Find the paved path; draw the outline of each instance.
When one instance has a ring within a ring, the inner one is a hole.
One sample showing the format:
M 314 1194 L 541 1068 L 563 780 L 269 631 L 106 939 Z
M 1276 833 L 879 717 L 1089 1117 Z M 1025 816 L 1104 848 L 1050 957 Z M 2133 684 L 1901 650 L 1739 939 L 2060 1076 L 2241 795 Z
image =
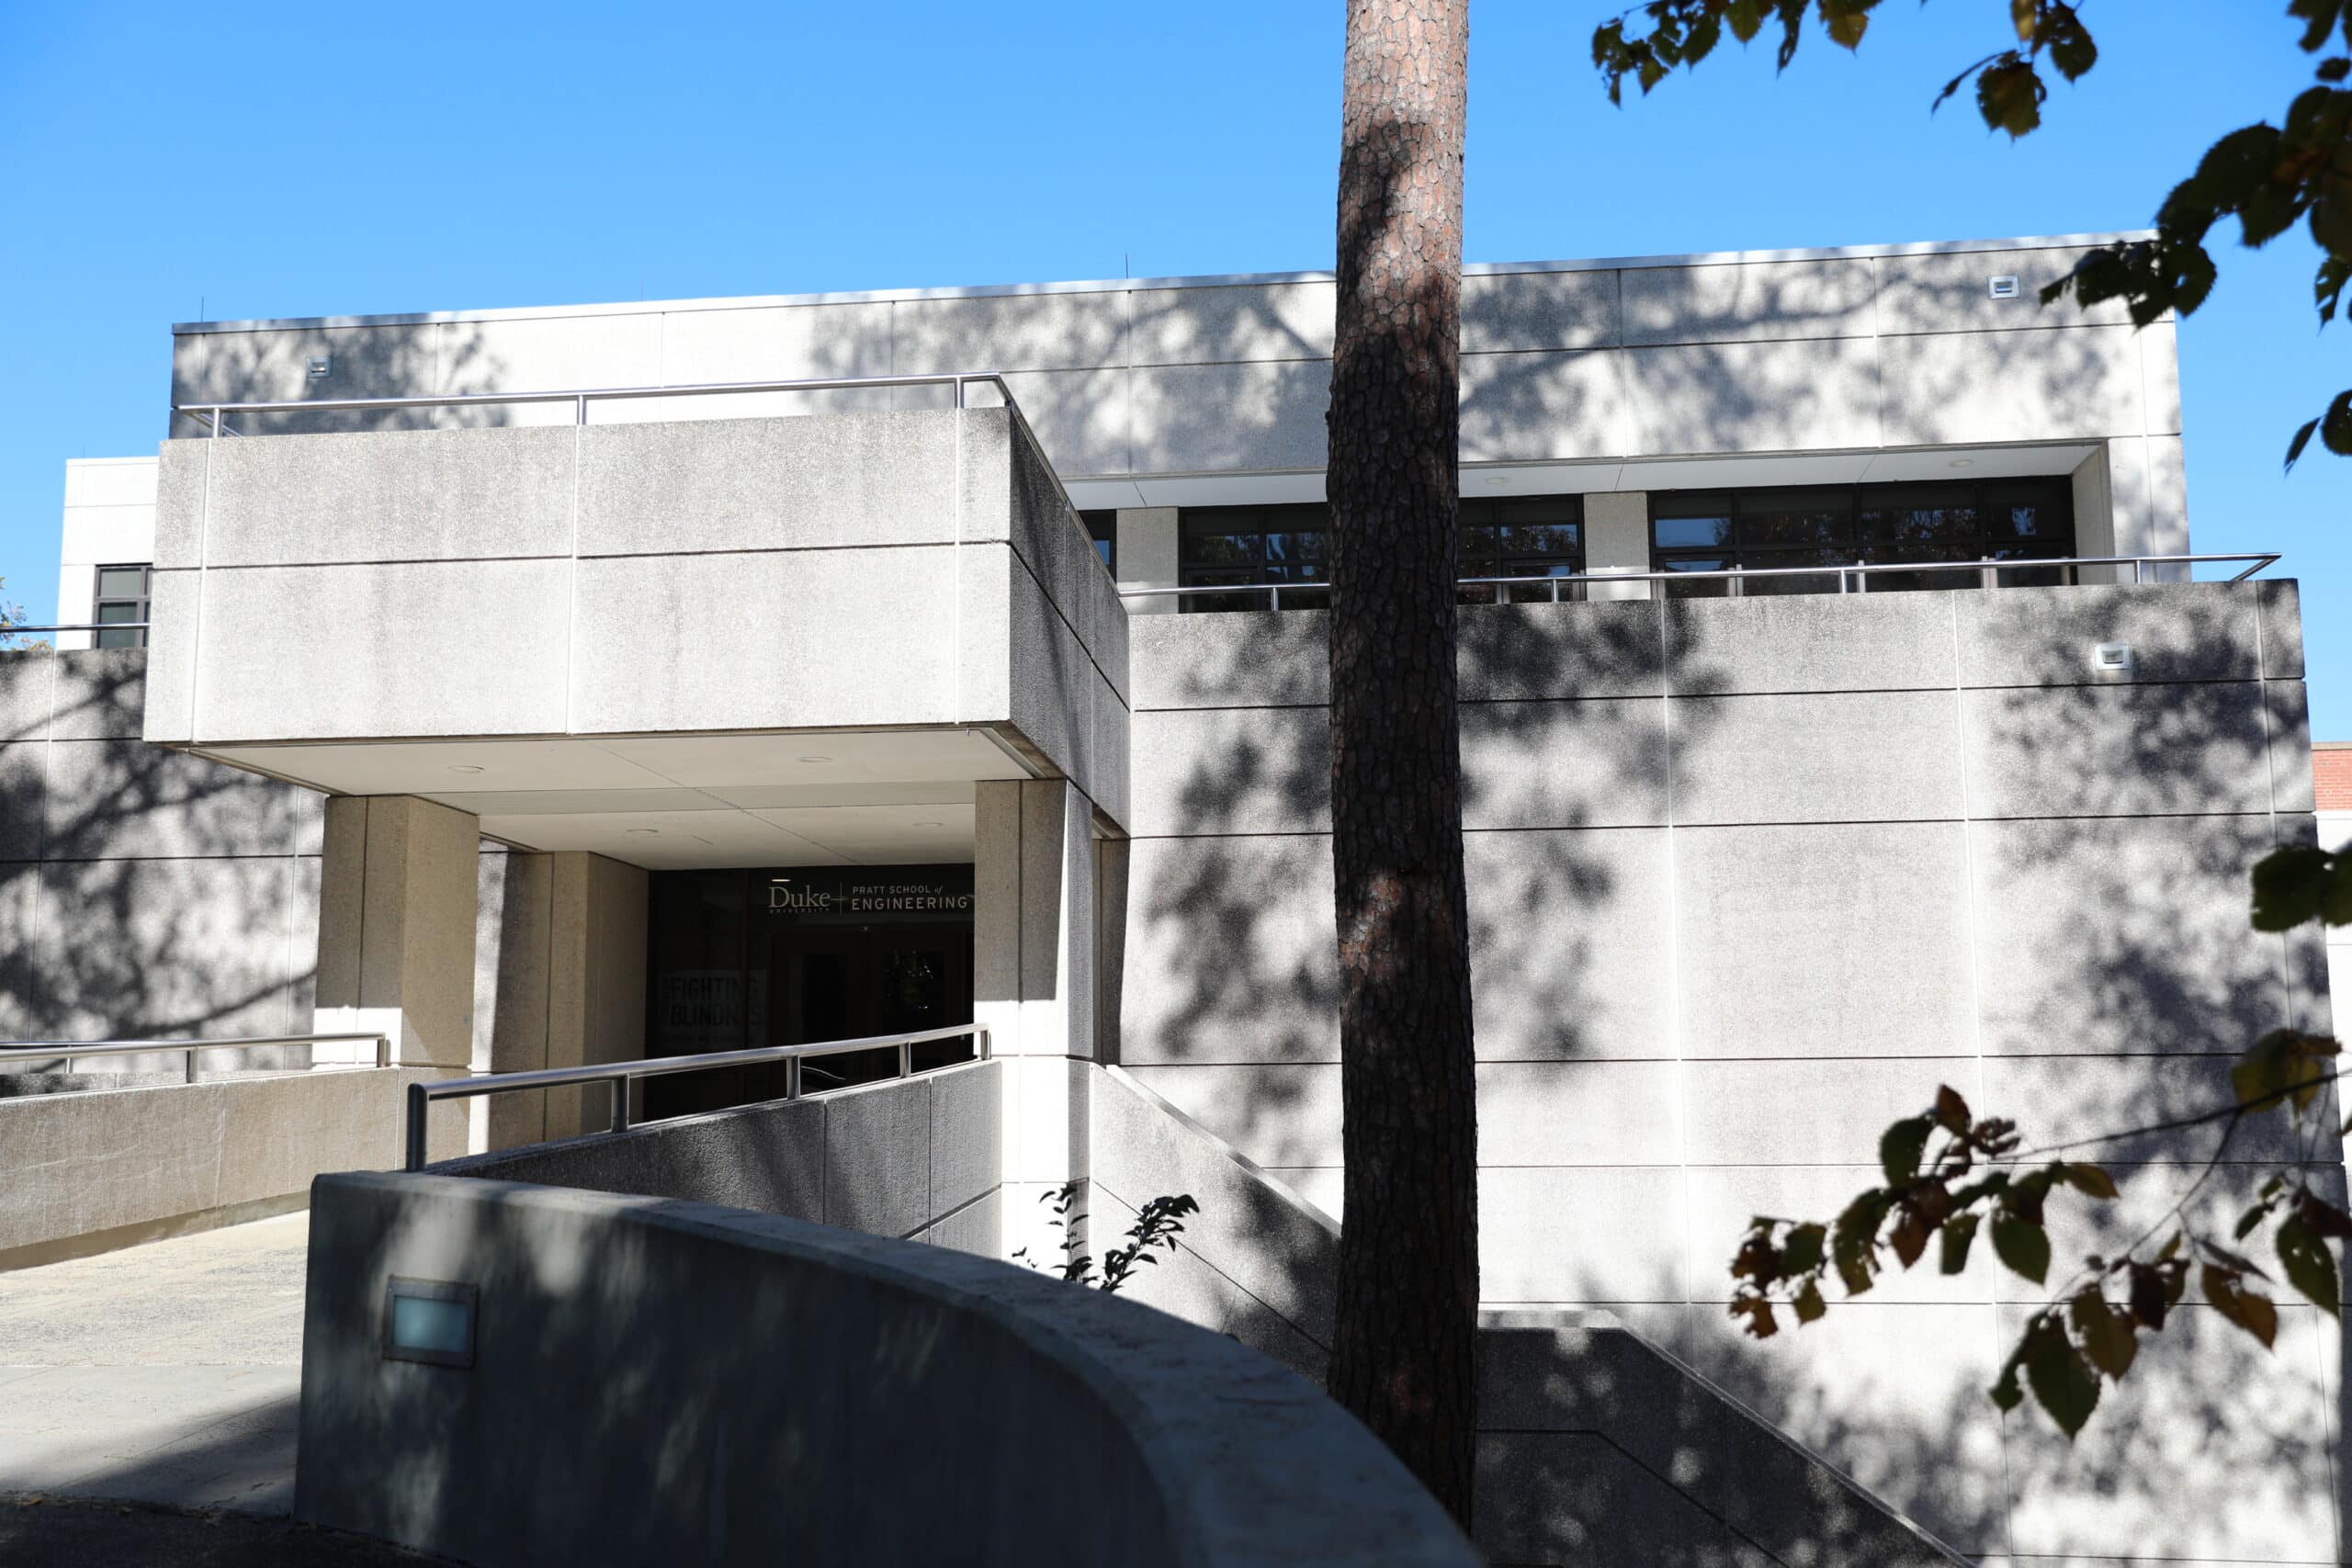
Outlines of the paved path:
M 0 1500 L 29 1494 L 285 1515 L 292 1499 L 307 1213 L 296 1213 L 0 1276 Z

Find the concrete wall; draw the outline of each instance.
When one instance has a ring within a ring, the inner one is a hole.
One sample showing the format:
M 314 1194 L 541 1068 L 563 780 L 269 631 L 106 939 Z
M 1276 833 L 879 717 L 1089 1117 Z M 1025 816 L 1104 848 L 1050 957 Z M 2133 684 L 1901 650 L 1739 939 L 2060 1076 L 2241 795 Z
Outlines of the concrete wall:
M 1116 816 L 1125 810 L 1125 623 L 1113 585 L 1034 446 L 1002 410 L 168 442 L 162 461 L 153 690 L 143 733 L 153 741 L 197 743 L 967 725 L 1001 726 Z
M 444 1174 L 711 1203 L 821 1223 L 868 1234 L 925 1241 L 990 1258 L 1001 1256 L 1000 1133 L 1005 1064 L 993 1060 L 775 1103 L 680 1118 L 533 1148 L 450 1161 L 435 1168 Z
M 1901 1281 L 1802 1332 L 1757 1347 L 1725 1316 L 1728 1259 L 1750 1214 L 1825 1213 L 1871 1179 L 1877 1133 L 1951 1082 L 1983 1110 L 2023 1117 L 2030 1136 L 2144 1122 L 2226 1101 L 2229 1057 L 2269 1026 L 2327 1027 L 2322 942 L 2250 932 L 2245 874 L 2267 848 L 2312 831 L 2296 590 L 2282 583 L 1490 607 L 1463 613 L 1464 762 L 1480 1085 L 1484 1298 L 1495 1307 L 1606 1307 L 1967 1553 L 2333 1562 L 2332 1461 L 2311 1434 L 2328 1431 L 2335 1333 L 2315 1309 L 2288 1305 L 2278 1356 L 2244 1358 L 2218 1337 L 2198 1347 L 2204 1375 L 2260 1389 L 2244 1409 L 2277 1413 L 2175 1458 L 2132 1454 L 2133 1416 L 2101 1417 L 2061 1464 L 2038 1417 L 2002 1419 L 1983 1396 L 2031 1293 L 1991 1272 Z M 1127 1072 L 1330 1213 L 1339 1209 L 1339 1104 L 1321 616 L 1297 613 L 1139 618 L 1135 624 L 1135 801 L 1120 1057 Z M 2117 1148 L 2113 1163 L 2152 1199 L 2207 1152 L 2194 1138 Z M 2143 1416 L 2189 1419 L 2190 1382 L 2173 1374 L 2133 1388 Z M 2090 645 L 2132 643 L 2134 680 L 2095 682 Z M 2251 1501 L 2222 1478 L 2256 1469 L 2296 1483 Z
M 1680 1568 L 1710 1562 L 1804 1562 L 1821 1568 L 1877 1568 L 1962 1562 L 1814 1453 L 1603 1312 L 1525 1311 L 1487 1314 L 1481 1324 L 1476 1540 L 1495 1562 L 1600 1562 L 1618 1568 Z M 1092 1166 L 1087 1194 L 1090 1249 L 1100 1254 L 1153 1197 L 1183 1191 L 1200 1200 L 1176 1250 L 1136 1275 L 1128 1297 L 1232 1336 L 1321 1383 L 1329 1356 L 1339 1238 L 1338 1224 L 1120 1068 L 1091 1070 Z
M 2149 475 L 2179 472 L 2179 406 L 2172 322 L 2134 333 L 2120 307 L 2038 309 L 2034 292 L 2106 235 L 2052 239 L 1470 267 L 1464 282 L 1464 461 L 1558 464 L 1560 490 L 1637 490 L 1698 483 L 1665 459 L 1728 455 L 1839 453 L 1843 479 L 1942 477 L 1940 472 L 1870 471 L 1873 456 L 1918 446 L 2116 441 L 2150 497 Z M 1205 503 L 1203 476 L 1320 472 L 1335 284 L 1327 274 L 1289 274 L 610 306 L 204 326 L 175 338 L 174 401 L 321 398 L 997 369 L 1005 371 L 1054 465 L 1090 508 Z M 817 395 L 796 412 L 839 408 L 849 396 L 918 407 L 927 391 Z M 445 413 L 443 418 L 567 418 L 564 410 Z M 2017 299 L 1990 299 L 1992 276 L 2018 276 Z M 307 358 L 331 354 L 332 374 L 308 377 Z M 633 417 L 708 417 L 723 404 L 707 408 Z
M 140 738 L 148 652 L 130 650 L 0 653 L 0 1040 L 284 1034 L 311 1029 L 322 813 L 318 796 L 263 778 L 148 745 Z M 208 1058 L 209 1068 L 286 1065 L 292 1059 L 252 1055 Z M 111 1071 L 180 1070 L 175 1058 L 125 1059 Z
M 1433 1503 L 1361 1427 L 1272 1361 L 1180 1321 L 989 1259 L 702 1205 L 422 1176 L 325 1178 L 314 1191 L 296 1512 L 300 1518 L 401 1541 L 488 1567 L 583 1560 L 1023 1564 L 1474 1563 L 1478 1558 Z M 385 1359 L 382 1313 L 392 1275 L 473 1284 L 480 1299 L 472 1365 L 462 1369 Z
M 396 1168 L 401 1160 L 405 1086 L 431 1075 L 406 1068 L 367 1068 L 97 1092 L 0 1099 L 0 1168 L 8 1198 L 0 1206 L 0 1271 L 302 1206 L 311 1182 L 323 1171 Z M 431 1145 L 443 1153 L 462 1147 L 459 1119 L 436 1112 Z

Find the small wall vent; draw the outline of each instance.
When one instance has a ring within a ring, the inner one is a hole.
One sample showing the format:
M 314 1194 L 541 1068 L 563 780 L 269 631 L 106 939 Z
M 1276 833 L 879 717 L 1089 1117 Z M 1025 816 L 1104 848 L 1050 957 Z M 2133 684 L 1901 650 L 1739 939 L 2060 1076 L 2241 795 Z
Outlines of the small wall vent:
M 1990 297 L 1995 299 L 2009 299 L 2018 298 L 2019 294 L 2019 280 L 2016 275 L 2003 275 L 1991 277 L 1989 285 Z
M 2120 642 L 2096 644 L 2092 649 L 2091 667 L 2094 673 L 2110 679 L 2128 677 L 2133 671 L 2135 660 L 2132 645 Z

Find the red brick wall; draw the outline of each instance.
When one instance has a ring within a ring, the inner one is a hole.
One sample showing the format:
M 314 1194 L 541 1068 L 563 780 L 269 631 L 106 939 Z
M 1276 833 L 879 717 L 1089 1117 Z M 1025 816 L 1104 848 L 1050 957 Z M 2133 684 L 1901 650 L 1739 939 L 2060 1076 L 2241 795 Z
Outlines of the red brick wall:
M 2313 775 L 2317 809 L 2324 811 L 2352 811 L 2352 742 L 2315 743 L 2312 752 Z

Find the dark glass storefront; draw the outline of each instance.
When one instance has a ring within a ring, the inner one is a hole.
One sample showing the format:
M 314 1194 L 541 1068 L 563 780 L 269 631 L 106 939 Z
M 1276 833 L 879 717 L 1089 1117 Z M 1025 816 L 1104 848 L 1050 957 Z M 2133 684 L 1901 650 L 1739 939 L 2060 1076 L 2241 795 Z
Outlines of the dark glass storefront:
M 650 879 L 647 1055 L 660 1056 L 836 1040 L 959 1024 L 972 1020 L 972 867 L 954 864 L 902 867 L 790 868 L 656 873 Z M 778 1065 L 647 1079 L 644 1115 L 653 1119 L 781 1097 L 784 1073 Z M 805 1062 L 804 1088 L 811 1089 L 889 1077 L 896 1070 L 896 1052 L 883 1050 Z M 919 1068 L 968 1056 L 970 1042 L 952 1041 L 916 1048 Z

